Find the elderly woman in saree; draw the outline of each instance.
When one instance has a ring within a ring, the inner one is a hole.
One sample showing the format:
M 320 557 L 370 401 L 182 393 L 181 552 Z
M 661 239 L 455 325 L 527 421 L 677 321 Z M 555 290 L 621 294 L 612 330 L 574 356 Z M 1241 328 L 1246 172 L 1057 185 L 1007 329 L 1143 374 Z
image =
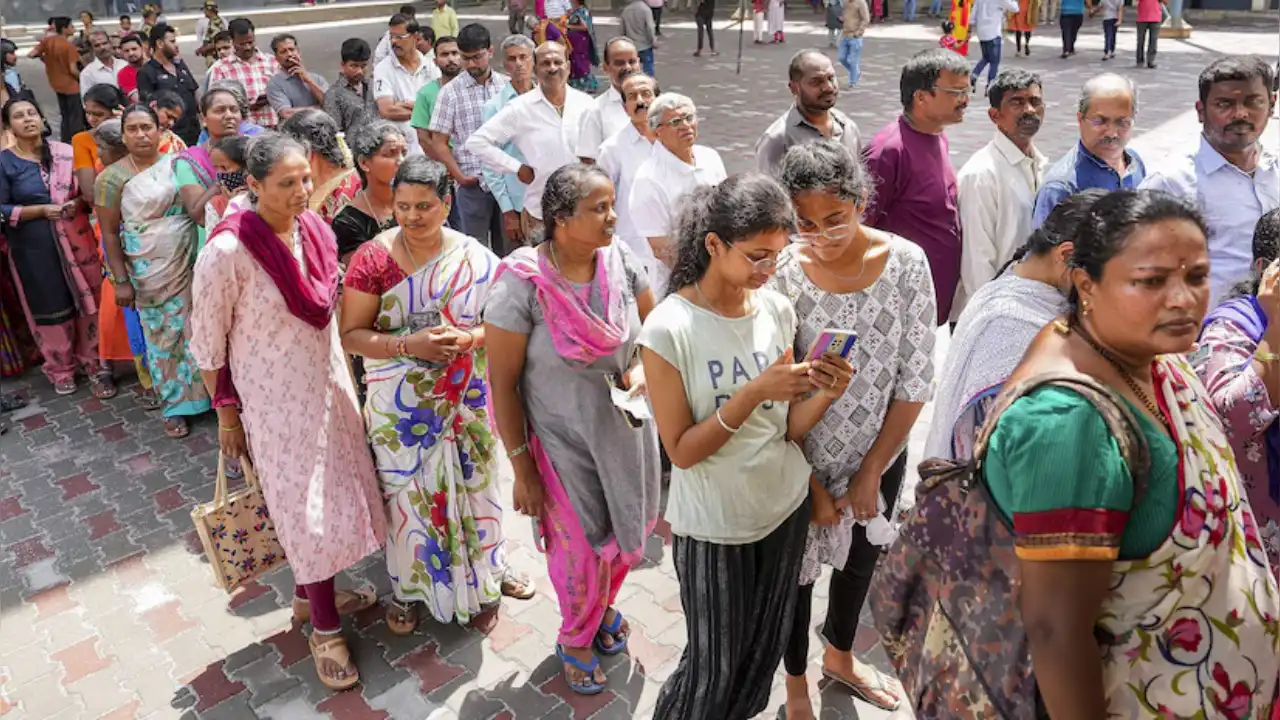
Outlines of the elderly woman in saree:
M 280 131 L 307 145 L 310 149 L 313 189 L 310 200 L 310 209 L 318 213 L 323 220 L 330 223 L 338 212 L 361 189 L 361 180 L 353 165 L 349 151 L 340 135 L 341 131 L 334 119 L 319 108 L 305 108 L 292 115 L 280 125 Z
M 108 262 L 115 287 L 117 304 L 136 306 L 146 342 L 149 371 L 162 402 L 166 434 L 177 439 L 190 433 L 187 418 L 210 410 L 210 399 L 199 378 L 188 347 L 188 320 L 192 307 L 191 275 L 197 254 L 198 227 L 184 207 L 176 185 L 173 158 L 158 153 L 159 122 L 154 110 L 146 105 L 132 105 L 121 117 L 128 157 L 121 161 L 134 173 L 120 189 L 118 208 L 109 203 L 100 206 Z
M 393 195 L 391 184 L 404 160 L 407 147 L 406 135 L 394 123 L 378 120 L 355 129 L 351 134 L 350 143 L 356 170 L 362 187 L 354 196 L 333 218 L 332 227 L 337 238 L 340 261 L 345 264 L 359 247 L 380 233 L 394 226 Z
M 216 399 L 221 450 L 226 456 L 253 460 L 274 525 L 297 584 L 292 608 L 295 620 L 312 624 L 310 647 L 321 683 L 332 690 L 345 690 L 359 683 L 359 675 L 341 632 L 341 615 L 365 609 L 377 602 L 373 589 L 335 590 L 334 576 L 383 546 L 386 522 L 352 384 L 341 348 L 334 308 L 338 279 L 336 248 L 330 228 L 307 208 L 310 168 L 307 149 L 288 137 L 268 133 L 250 146 L 246 169 L 254 202 L 251 208 L 231 215 L 215 228 L 196 265 L 194 287 L 199 300 L 191 319 L 192 350 L 206 385 Z
M 207 223 L 206 213 L 211 202 L 223 192 L 217 177 L 218 172 L 210 155 L 212 144 L 224 138 L 238 135 L 241 123 L 248 109 L 243 99 L 230 89 L 216 87 L 205 92 L 201 100 L 202 119 L 206 132 L 200 145 L 185 149 L 173 159 L 173 174 L 182 206 L 196 228 L 198 246 L 202 248 L 206 240 L 206 228 L 212 228 L 212 223 Z
M 655 426 L 614 402 L 615 390 L 635 396 L 645 387 L 634 343 L 654 303 L 644 266 L 623 243 L 615 241 L 614 189 L 607 175 L 597 167 L 572 163 L 549 176 L 541 201 L 548 239 L 537 246 L 515 250 L 503 262 L 485 310 L 497 426 L 515 473 L 515 509 L 536 518 L 563 618 L 556 646 L 569 688 L 580 695 L 603 692 L 605 679 L 596 654 L 614 655 L 626 648 L 629 625 L 613 604 L 628 573 L 642 558 L 644 542 L 657 516 L 660 464 Z
M 365 417 L 389 517 L 388 569 L 393 585 L 393 600 L 387 611 L 388 629 L 404 636 L 415 630 L 420 602 L 438 622 L 464 624 L 500 600 L 506 564 L 497 463 L 487 404 L 487 355 L 480 315 L 491 290 L 498 259 L 478 241 L 444 227 L 452 184 L 444 165 L 419 156 L 404 161 L 393 182 L 397 226 L 381 233 L 354 253 L 345 276 L 341 318 L 345 350 L 363 357 L 367 389 Z
M 1253 240 L 1254 276 L 1240 283 L 1228 297 L 1206 317 L 1199 341 L 1200 350 L 1192 355 L 1193 363 L 1225 425 L 1255 515 L 1258 539 L 1265 549 L 1273 572 L 1280 578 L 1280 421 L 1280 411 L 1280 310 L 1280 208 L 1266 213 L 1256 225 Z
M 45 360 L 42 369 L 59 395 L 69 395 L 77 390 L 76 373 L 78 369 L 91 379 L 93 394 L 100 398 L 114 397 L 116 390 L 109 369 L 101 363 L 98 346 L 98 307 L 102 283 L 101 265 L 87 207 L 83 204 L 73 171 L 73 151 L 69 145 L 43 139 L 44 119 L 38 107 L 27 99 L 11 99 L 0 112 L 4 125 L 13 132 L 14 145 L 0 152 L 0 219 L 7 237 L 14 283 L 26 320 Z
M 1091 189 L 1073 195 L 1057 206 L 995 279 L 980 288 L 961 315 L 952 334 L 950 348 L 941 373 L 924 458 L 970 459 L 973 442 L 1005 380 L 1018 364 L 1039 331 L 1067 310 L 1067 294 L 1070 288 L 1069 270 L 1074 234 L 1094 203 L 1106 194 L 1105 190 Z
M 129 154 L 124 142 L 121 120 L 113 117 L 97 124 L 93 133 L 96 149 L 95 157 L 101 167 L 95 176 L 94 205 L 100 231 L 105 232 L 104 213 L 111 223 L 109 230 L 118 236 L 119 228 L 119 197 L 125 183 L 133 174 L 128 164 L 122 162 Z M 115 283 L 107 260 L 105 234 L 101 248 L 107 282 L 103 286 L 100 308 L 100 334 L 114 331 L 123 335 L 139 381 L 140 389 L 137 393 L 137 402 L 147 409 L 157 409 L 161 405 L 148 370 L 145 338 L 137 311 L 132 305 L 121 306 L 116 300 Z M 107 325 L 113 311 L 115 315 L 114 329 L 108 330 Z M 102 349 L 105 343 L 99 344 L 105 360 L 109 355 Z M 117 209 L 104 211 L 104 206 Z M 87 110 L 87 116 L 91 117 L 93 112 Z

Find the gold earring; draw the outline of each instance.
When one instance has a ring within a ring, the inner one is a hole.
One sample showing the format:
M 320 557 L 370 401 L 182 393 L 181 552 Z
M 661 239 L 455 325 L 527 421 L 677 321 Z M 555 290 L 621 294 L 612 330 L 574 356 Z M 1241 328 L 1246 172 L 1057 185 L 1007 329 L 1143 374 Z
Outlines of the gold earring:
M 1083 316 L 1087 316 L 1090 314 L 1091 310 L 1090 304 L 1087 300 L 1083 300 L 1081 304 L 1082 305 L 1081 314 Z

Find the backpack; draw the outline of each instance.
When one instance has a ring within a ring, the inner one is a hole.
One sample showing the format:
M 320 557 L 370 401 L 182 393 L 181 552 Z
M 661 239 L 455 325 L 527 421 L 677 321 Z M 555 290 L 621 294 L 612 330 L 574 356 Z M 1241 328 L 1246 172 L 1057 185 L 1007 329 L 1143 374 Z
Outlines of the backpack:
M 897 540 L 881 558 L 868 597 L 878 632 L 918 720 L 964 718 L 1030 720 L 1048 717 L 1037 690 L 1027 635 L 1020 614 L 1020 572 L 1012 527 L 994 503 L 980 467 L 999 417 L 1016 401 L 1041 386 L 1051 385 L 1073 390 L 1087 399 L 1102 415 L 1132 475 L 1135 507 L 1145 493 L 1150 466 L 1149 446 L 1132 411 L 1118 394 L 1085 375 L 1058 372 L 1040 375 L 1008 386 L 1001 392 L 976 438 L 972 461 L 929 459 L 920 464 L 916 505 L 902 527 Z

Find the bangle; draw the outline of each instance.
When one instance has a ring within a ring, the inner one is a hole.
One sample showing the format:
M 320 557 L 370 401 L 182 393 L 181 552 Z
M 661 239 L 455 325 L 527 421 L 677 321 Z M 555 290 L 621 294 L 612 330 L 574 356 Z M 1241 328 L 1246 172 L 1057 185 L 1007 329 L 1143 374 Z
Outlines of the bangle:
M 466 351 L 471 351 L 475 346 L 475 337 L 473 331 L 470 329 L 464 329 L 462 330 L 468 334 L 469 342 Z
M 242 425 L 238 423 L 232 426 L 225 426 L 219 423 L 219 430 L 226 432 L 230 432 L 241 429 Z
M 529 452 L 529 447 L 526 441 L 526 443 L 512 450 L 507 451 L 507 458 L 510 459 L 525 453 Z
M 407 336 L 402 336 L 397 339 L 396 348 L 396 355 L 400 357 L 408 357 L 407 344 Z
M 715 416 L 720 425 L 723 429 L 731 434 L 735 434 L 740 431 L 742 426 L 740 425 L 736 428 L 729 425 L 724 419 L 719 408 L 716 409 Z
M 1280 361 L 1280 354 L 1272 352 L 1256 351 L 1253 356 L 1257 360 L 1264 364 L 1268 364 L 1273 362 Z

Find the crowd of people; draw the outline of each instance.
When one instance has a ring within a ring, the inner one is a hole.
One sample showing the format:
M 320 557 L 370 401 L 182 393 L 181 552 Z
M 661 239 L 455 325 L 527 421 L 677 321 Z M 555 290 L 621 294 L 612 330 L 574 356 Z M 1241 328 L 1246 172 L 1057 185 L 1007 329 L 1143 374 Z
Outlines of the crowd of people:
M 1022 619 L 1043 707 L 1054 718 L 1136 717 L 1138 706 L 1181 717 L 1265 717 L 1280 685 L 1280 337 L 1269 322 L 1280 310 L 1280 160 L 1259 142 L 1275 106 L 1275 71 L 1258 57 L 1220 57 L 1199 74 L 1197 106 L 1203 133 L 1190 152 L 1148 164 L 1127 146 L 1139 109 L 1134 84 L 1110 73 L 1084 83 L 1077 108 L 1079 143 L 1053 162 L 1034 147 L 1046 110 L 1042 80 L 1024 69 L 990 70 L 986 94 L 975 95 L 977 72 L 961 55 L 939 47 L 913 55 L 900 71 L 901 115 L 869 134 L 836 108 L 842 85 L 827 54 L 802 49 L 787 68 L 793 104 L 760 133 L 756 171 L 729 177 L 716 150 L 700 143 L 695 100 L 660 88 L 652 70 L 658 8 L 628 17 L 643 28 L 596 45 L 591 14 L 581 2 L 539 1 L 531 39 L 523 24 L 495 48 L 484 25 L 465 24 L 440 0 L 427 28 L 404 6 L 374 50 L 360 38 L 344 41 L 334 84 L 304 66 L 296 35 L 279 34 L 261 51 L 249 19 L 223 21 L 210 1 L 197 37 L 206 72 L 191 72 L 167 23 L 117 39 L 86 27 L 90 61 L 81 65 L 62 17 L 41 51 L 59 104 L 60 142 L 29 91 L 7 82 L 1 173 L 0 359 L 9 373 L 37 360 L 58 395 L 74 394 L 81 375 L 100 399 L 116 396 L 116 362 L 132 363 L 141 384 L 138 401 L 162 411 L 167 435 L 185 437 L 193 416 L 215 412 L 223 456 L 254 465 L 297 584 L 292 611 L 307 623 L 320 682 L 337 691 L 360 682 L 340 618 L 379 602 L 370 588 L 336 589 L 336 574 L 383 547 L 392 588 L 385 619 L 391 633 L 412 634 L 424 609 L 436 623 L 467 623 L 507 597 L 527 600 L 537 589 L 507 562 L 502 516 L 512 510 L 534 518 L 563 620 L 555 649 L 572 692 L 598 694 L 608 686 L 599 658 L 626 651 L 630 624 L 614 604 L 661 513 L 669 524 L 689 643 L 656 702 L 658 718 L 751 718 L 763 710 L 780 661 L 786 673 L 788 718 L 814 717 L 806 676 L 812 596 L 823 567 L 832 567 L 821 672 L 877 708 L 911 707 L 919 717 L 954 717 L 853 654 L 855 636 L 907 479 L 907 439 L 926 402 L 936 403 L 926 457 L 967 460 L 985 427 L 982 473 L 992 503 L 1016 534 Z M 1140 487 L 1100 411 L 1078 392 L 1044 386 L 994 415 L 1001 389 L 1044 372 L 1074 372 L 1110 388 L 1140 425 L 1151 463 Z M 954 170 L 946 133 L 981 96 L 993 140 Z M 837 13 L 858 42 L 869 17 L 850 0 Z M 949 323 L 954 341 L 939 373 L 933 364 L 936 331 Z M 512 497 L 501 493 L 499 452 L 515 472 Z M 828 347 L 833 330 L 855 339 L 838 352 Z

